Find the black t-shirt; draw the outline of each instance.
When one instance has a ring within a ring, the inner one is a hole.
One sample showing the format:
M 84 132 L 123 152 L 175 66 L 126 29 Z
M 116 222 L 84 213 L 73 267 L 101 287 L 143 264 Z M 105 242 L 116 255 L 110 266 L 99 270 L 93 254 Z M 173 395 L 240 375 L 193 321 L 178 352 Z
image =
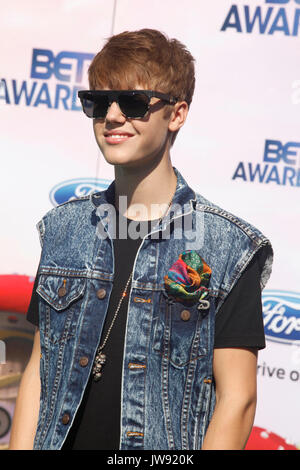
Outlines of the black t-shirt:
M 96 383 L 90 376 L 83 398 L 62 449 L 67 450 L 115 450 L 119 448 L 121 407 L 120 409 L 123 350 L 127 316 L 128 296 L 123 299 L 120 310 L 105 347 L 106 360 L 100 380 Z M 246 269 L 224 302 L 216 316 L 214 348 L 239 347 L 261 349 L 265 347 L 265 342 L 262 311 L 260 281 L 260 269 L 258 260 L 256 255 Z M 114 249 L 115 267 L 114 282 L 101 341 L 102 342 L 110 325 L 121 295 L 131 272 L 136 254 L 142 240 L 129 238 L 114 238 Z M 39 327 L 38 302 L 38 295 L 36 291 L 38 276 L 36 276 L 33 292 L 26 319 L 35 325 Z M 144 233 L 142 223 L 132 221 L 118 214 L 120 218 L 126 223 L 134 224 L 137 233 Z M 116 233 L 118 233 L 118 224 L 119 218 L 117 217 Z

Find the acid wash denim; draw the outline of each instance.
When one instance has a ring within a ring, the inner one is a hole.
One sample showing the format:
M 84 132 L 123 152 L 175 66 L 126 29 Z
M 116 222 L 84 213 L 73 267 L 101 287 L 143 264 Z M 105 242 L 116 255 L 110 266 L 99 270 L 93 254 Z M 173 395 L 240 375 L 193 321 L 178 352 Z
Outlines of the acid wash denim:
M 173 167 L 177 178 L 177 185 L 170 211 L 156 228 L 151 229 L 152 236 L 145 236 L 136 255 L 129 298 L 123 364 L 121 398 L 120 450 L 153 450 L 200 449 L 215 406 L 215 388 L 212 366 L 214 339 L 214 319 L 222 304 L 255 254 L 258 253 L 261 267 L 261 288 L 264 288 L 271 273 L 273 253 L 269 240 L 255 227 L 211 203 L 191 189 L 177 169 Z M 113 224 L 108 209 L 114 193 L 114 181 L 107 190 L 67 202 L 49 211 L 37 225 L 42 245 L 38 284 L 41 349 L 40 369 L 41 385 L 40 408 L 34 449 L 61 449 L 81 402 L 91 371 L 95 354 L 100 341 L 114 279 Z M 200 301 L 188 307 L 170 297 L 164 287 L 164 277 L 182 252 L 194 249 L 212 269 L 207 308 Z M 187 215 L 192 223 L 182 233 L 183 221 Z M 180 314 L 184 308 L 189 311 L 188 319 Z M 168 236 L 158 238 L 159 232 L 168 232 Z

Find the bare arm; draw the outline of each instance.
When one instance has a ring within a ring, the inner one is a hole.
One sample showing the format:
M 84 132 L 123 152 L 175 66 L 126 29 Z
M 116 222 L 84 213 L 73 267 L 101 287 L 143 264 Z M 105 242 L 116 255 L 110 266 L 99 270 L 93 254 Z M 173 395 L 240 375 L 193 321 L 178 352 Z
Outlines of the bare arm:
M 32 351 L 30 359 L 23 374 L 20 385 L 13 419 L 10 441 L 9 450 L 32 450 L 37 424 L 39 411 L 40 397 L 40 376 L 39 372 L 40 362 L 40 337 L 39 330 L 36 329 Z
M 216 405 L 213 416 L 204 439 L 202 450 L 209 450 L 213 449 L 218 450 L 242 450 L 245 446 L 252 428 L 255 414 L 256 404 L 256 381 L 257 351 L 249 349 L 230 348 L 226 349 L 214 349 L 214 355 L 213 366 L 216 385 Z

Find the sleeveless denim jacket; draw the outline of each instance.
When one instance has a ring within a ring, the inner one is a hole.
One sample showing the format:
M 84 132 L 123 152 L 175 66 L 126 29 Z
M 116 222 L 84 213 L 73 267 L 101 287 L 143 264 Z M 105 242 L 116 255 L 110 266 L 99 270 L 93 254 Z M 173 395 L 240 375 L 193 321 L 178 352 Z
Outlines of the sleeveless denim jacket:
M 215 406 L 215 389 L 212 366 L 214 339 L 214 321 L 220 307 L 255 254 L 258 253 L 261 269 L 261 288 L 265 287 L 271 273 L 273 253 L 270 241 L 255 227 L 213 204 L 191 189 L 177 169 L 173 167 L 177 178 L 177 186 L 169 213 L 143 240 L 136 255 L 129 298 L 122 371 L 120 441 L 120 450 L 159 450 L 200 449 Z M 33 449 L 61 449 L 81 402 L 92 368 L 94 357 L 99 344 L 108 306 L 114 278 L 113 224 L 109 205 L 114 193 L 114 181 L 107 190 L 64 203 L 48 212 L 37 225 L 42 247 L 38 283 L 41 350 L 40 368 L 41 388 L 39 419 Z M 182 252 L 195 250 L 212 269 L 206 306 L 199 308 L 200 302 L 187 307 L 166 293 L 164 277 Z M 182 222 L 187 214 L 192 224 L 186 228 Z M 169 233 L 165 238 L 154 237 L 161 231 Z M 188 310 L 188 319 L 181 314 L 183 309 Z

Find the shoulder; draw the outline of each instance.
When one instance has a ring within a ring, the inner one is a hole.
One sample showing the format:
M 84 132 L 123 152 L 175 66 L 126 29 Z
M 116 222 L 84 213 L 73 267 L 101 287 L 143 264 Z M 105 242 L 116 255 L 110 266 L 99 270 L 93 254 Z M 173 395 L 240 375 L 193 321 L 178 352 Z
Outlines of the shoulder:
M 82 209 L 83 210 L 89 210 L 94 207 L 92 203 L 91 197 L 92 195 L 86 195 L 88 196 L 83 196 L 71 199 L 60 204 L 52 208 L 43 215 L 42 220 L 54 218 L 58 216 L 71 214 L 73 216 L 80 213 Z M 98 194 L 102 194 L 100 193 L 95 193 L 93 195 Z
M 75 198 L 72 198 L 56 206 L 48 211 L 45 215 L 45 216 L 54 214 L 57 212 L 67 211 L 71 211 L 74 207 L 78 208 L 76 207 L 83 205 L 89 205 L 91 202 L 91 195 L 88 195 L 79 197 Z
M 55 233 L 58 228 L 76 226 L 89 220 L 95 210 L 92 200 L 92 195 L 82 196 L 83 197 L 74 198 L 60 204 L 46 212 L 38 222 L 36 226 L 40 236 L 41 246 L 43 243 L 46 231 L 50 234 Z M 103 194 L 100 192 L 96 194 Z
M 235 232 L 236 233 L 240 232 L 245 234 L 254 244 L 259 244 L 263 243 L 267 244 L 271 244 L 269 239 L 255 226 L 251 223 L 227 210 L 219 206 L 205 198 L 200 193 L 195 193 L 196 197 L 196 210 L 205 214 L 207 218 L 213 220 L 212 229 L 214 228 L 218 230 L 226 228 L 224 235 L 231 235 Z
M 273 262 L 273 250 L 271 242 L 267 236 L 258 228 L 244 219 L 213 203 L 196 192 L 196 211 L 202 221 L 204 236 L 203 243 L 208 245 L 213 253 L 213 258 L 216 258 L 216 263 L 222 263 L 228 267 L 229 274 L 224 277 L 223 282 L 225 291 L 229 292 L 240 276 L 254 257 L 259 265 L 261 276 L 261 288 L 264 288 L 271 274 Z

